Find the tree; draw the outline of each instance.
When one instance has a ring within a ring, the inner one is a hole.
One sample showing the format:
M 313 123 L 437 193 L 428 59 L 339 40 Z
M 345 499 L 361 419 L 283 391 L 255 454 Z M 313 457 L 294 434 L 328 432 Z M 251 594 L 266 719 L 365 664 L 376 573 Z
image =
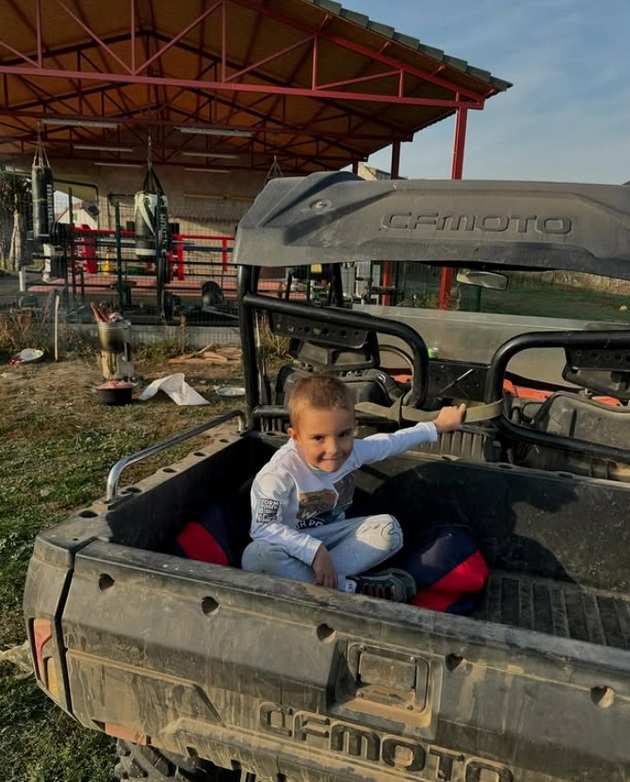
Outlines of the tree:
M 21 266 L 30 263 L 32 250 L 26 245 L 26 231 L 32 220 L 32 209 L 31 186 L 30 178 L 20 174 L 3 170 L 0 174 L 0 267 L 8 271 L 17 271 Z

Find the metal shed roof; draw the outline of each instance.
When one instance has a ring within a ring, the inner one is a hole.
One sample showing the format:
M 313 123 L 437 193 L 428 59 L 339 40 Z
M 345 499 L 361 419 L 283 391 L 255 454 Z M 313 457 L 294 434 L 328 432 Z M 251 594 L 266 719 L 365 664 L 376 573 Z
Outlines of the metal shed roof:
M 227 165 L 231 168 L 268 169 L 274 154 L 285 173 L 335 169 L 362 160 L 388 144 L 412 139 L 414 133 L 460 110 L 483 109 L 486 99 L 512 86 L 491 74 L 328 0 L 41 0 L 0 0 L 0 154 L 7 156 L 29 155 L 40 133 L 50 157 L 111 163 L 144 162 L 147 138 L 151 134 L 155 162 L 176 165 Z

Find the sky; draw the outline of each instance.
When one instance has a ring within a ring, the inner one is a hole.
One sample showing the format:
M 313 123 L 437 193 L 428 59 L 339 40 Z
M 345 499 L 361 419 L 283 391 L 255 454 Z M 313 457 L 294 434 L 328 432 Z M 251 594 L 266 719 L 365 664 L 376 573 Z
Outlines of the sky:
M 630 181 L 630 0 L 434 0 L 343 0 L 342 5 L 383 23 L 513 84 L 511 88 L 487 100 L 483 111 L 469 111 L 464 164 L 464 178 L 588 182 L 619 184 Z M 407 177 L 450 178 L 455 123 L 453 117 L 417 134 L 414 141 L 401 145 L 401 175 Z M 391 151 L 374 154 L 368 163 L 389 171 Z

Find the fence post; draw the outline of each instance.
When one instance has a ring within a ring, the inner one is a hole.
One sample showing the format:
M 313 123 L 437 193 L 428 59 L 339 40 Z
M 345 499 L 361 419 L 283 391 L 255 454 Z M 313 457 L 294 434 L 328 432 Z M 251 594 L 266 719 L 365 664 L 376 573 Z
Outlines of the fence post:
M 228 257 L 227 242 L 228 242 L 227 238 L 222 238 L 222 262 L 223 272 L 227 272 L 228 266 Z
M 183 240 L 179 234 L 173 237 L 176 241 L 177 270 L 177 280 L 184 280 L 184 247 Z
M 118 301 L 120 310 L 122 311 L 124 307 L 124 293 L 122 275 L 122 239 L 121 232 L 120 209 L 120 202 L 116 200 L 115 209 L 115 233 L 116 251 L 117 273 L 117 281 Z

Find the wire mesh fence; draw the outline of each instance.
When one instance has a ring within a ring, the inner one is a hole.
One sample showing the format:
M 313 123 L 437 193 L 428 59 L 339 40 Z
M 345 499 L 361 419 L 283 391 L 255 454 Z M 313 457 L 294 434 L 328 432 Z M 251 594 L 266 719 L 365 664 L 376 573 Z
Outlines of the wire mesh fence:
M 165 230 L 157 235 L 152 250 L 148 251 L 138 229 L 134 206 L 129 197 L 114 198 L 111 194 L 96 226 L 83 222 L 81 212 L 69 202 L 67 222 L 57 222 L 50 244 L 41 243 L 32 257 L 28 270 L 28 294 L 33 295 L 45 294 L 53 287 L 61 293 L 63 306 L 71 320 L 91 318 L 89 303 L 100 300 L 117 309 L 133 322 L 178 322 L 184 319 L 191 324 L 216 325 L 233 325 L 237 319 L 237 273 L 233 260 L 234 232 L 227 232 L 231 219 L 245 211 L 251 199 L 234 204 L 218 203 L 212 200 L 177 201 Z M 320 269 L 314 266 L 302 272 L 291 269 L 268 270 L 261 275 L 260 290 L 272 295 L 304 300 L 319 300 L 328 289 Z
M 83 205 L 73 205 L 70 198 L 68 207 L 56 222 L 49 238 L 37 242 L 24 231 L 22 244 L 23 252 L 10 262 L 5 251 L 3 266 L 10 275 L 19 277 L 21 298 L 46 296 L 53 288 L 60 293 L 63 307 L 70 318 L 83 319 L 92 301 L 104 300 L 132 319 L 158 317 L 162 322 L 183 315 L 195 307 L 197 315 L 216 320 L 221 313 L 216 309 L 235 297 L 235 271 L 231 258 L 234 235 L 215 230 L 206 216 L 190 214 L 185 222 L 169 222 L 167 228 L 158 235 L 152 251 L 141 249 L 139 236 L 135 227 L 133 205 L 123 199 L 110 198 L 98 221 L 86 220 Z M 3 288 L 0 280 L 0 306 L 10 304 L 15 298 L 15 292 L 8 283 Z M 7 207 L 1 207 L 3 226 L 11 216 Z M 21 210 L 26 215 L 32 210 L 27 196 Z M 227 305 L 225 318 L 230 319 Z M 208 312 L 201 311 L 208 304 Z

